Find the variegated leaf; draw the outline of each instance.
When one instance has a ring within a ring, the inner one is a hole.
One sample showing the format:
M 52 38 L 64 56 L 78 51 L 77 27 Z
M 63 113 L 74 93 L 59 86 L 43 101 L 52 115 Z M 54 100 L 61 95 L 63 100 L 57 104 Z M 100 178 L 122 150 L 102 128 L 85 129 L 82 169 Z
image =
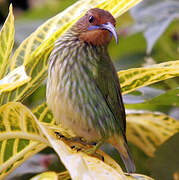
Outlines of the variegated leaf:
M 171 61 L 164 63 L 153 65 L 149 67 L 139 68 L 134 68 L 127 70 L 119 71 L 118 74 L 120 81 L 122 89 L 122 92 L 125 94 L 133 91 L 140 87 L 149 85 L 166 79 L 174 77 L 179 76 L 179 60 L 175 60 L 177 61 Z
M 163 143 L 172 136 L 176 133 L 179 132 L 179 122 L 176 120 L 164 114 L 158 113 L 134 111 L 134 113 L 131 113 L 127 114 L 127 136 L 128 140 L 137 146 L 142 150 L 149 156 L 153 156 L 155 151 L 157 147 Z
M 53 131 L 49 131 L 49 129 L 44 127 L 38 120 L 37 123 L 39 126 L 41 130 L 46 137 L 53 148 L 57 153 L 63 163 L 69 172 L 72 179 L 75 180 L 84 180 L 88 179 L 91 180 L 95 179 L 102 180 L 114 179 L 118 180 L 139 179 L 148 180 L 152 180 L 152 178 L 139 174 L 132 175 L 128 174 L 126 176 L 120 167 L 116 168 L 112 168 L 118 166 L 110 157 L 103 153 L 102 152 L 103 158 L 104 156 L 104 162 L 100 160 L 97 158 L 89 156 L 86 154 L 82 152 L 75 152 L 67 145 L 62 141 L 55 138 L 54 135 Z M 106 158 L 110 159 L 110 163 L 108 162 L 111 165 L 105 164 Z M 100 153 L 101 155 L 100 151 L 97 153 Z M 112 165 L 114 166 L 109 166 Z
M 40 150 L 48 145 L 51 145 L 57 153 L 66 167 L 70 174 L 73 179 L 84 179 L 88 178 L 90 179 L 94 179 L 94 177 L 98 179 L 108 179 L 112 177 L 116 179 L 127 179 L 120 167 L 108 156 L 103 153 L 102 154 L 104 157 L 104 162 L 94 157 L 89 156 L 86 154 L 81 152 L 77 152 L 73 150 L 67 145 L 62 141 L 56 138 L 54 132 L 43 126 L 41 122 L 36 119 L 29 109 L 20 103 L 12 102 L 5 105 L 1 106 L 0 111 L 1 118 L 0 131 L 1 136 L 0 137 L 1 146 L 0 147 L 1 155 L 0 178 L 4 177 L 27 158 L 36 152 L 40 151 Z M 112 165 L 112 167 L 105 163 L 105 160 Z M 32 144 L 36 146 L 32 148 Z
M 63 171 L 65 172 L 58 173 L 58 174 L 54 172 L 45 172 L 35 176 L 36 177 L 31 178 L 31 180 L 41 180 L 43 177 L 43 179 L 52 180 L 56 180 L 56 177 L 59 180 L 67 180 L 71 179 L 69 174 L 68 171 Z M 152 178 L 142 175 L 138 174 L 133 174 L 129 175 L 129 173 L 125 178 L 124 176 L 124 180 L 152 180 Z M 117 179 L 115 180 L 119 180 L 121 179 Z M 112 178 L 111 176 L 110 179 Z M 97 178 L 96 176 L 95 178 Z
M 0 95 L 3 92 L 7 91 L 11 91 L 16 88 L 20 86 L 21 86 L 29 81 L 30 81 L 31 78 L 30 77 L 26 75 L 25 69 L 23 65 L 22 65 L 18 67 L 12 71 L 2 79 L 0 81 Z
M 42 179 L 49 180 L 60 180 L 61 179 L 62 180 L 63 177 L 63 180 L 68 180 L 65 178 L 66 176 L 59 176 L 62 174 L 58 175 L 57 173 L 50 171 L 52 172 L 48 171 L 50 172 L 44 172 L 35 176 L 29 180 L 44 180 Z M 69 176 L 66 177 L 70 178 L 69 177 Z
M 48 143 L 45 138 L 41 135 L 35 121 L 34 122 L 33 114 L 26 107 L 19 103 L 13 102 L 15 103 L 9 103 L 0 107 L 0 179 L 1 179 L 9 174 L 12 170 L 18 166 L 24 161 L 31 156 L 46 147 Z
M 7 18 L 0 32 L 0 80 L 3 76 L 9 61 L 9 57 L 11 53 L 13 47 L 14 41 L 14 18 L 12 9 L 12 5 L 10 5 L 9 9 L 9 13 Z
M 31 94 L 36 88 L 40 86 L 41 82 L 47 77 L 48 59 L 49 55 L 51 51 L 51 48 L 46 48 L 48 49 L 44 49 L 43 52 L 36 57 L 33 58 L 37 60 L 34 62 L 32 61 L 28 63 L 25 67 L 26 72 L 29 77 L 31 77 L 31 80 L 27 83 L 21 86 L 16 88 L 9 92 L 3 92 L 0 97 L 0 103 L 1 105 L 12 101 L 21 101 L 23 100 Z
M 153 155 L 157 147 L 163 143 L 169 138 L 179 131 L 179 122 L 172 118 L 164 114 L 147 112 L 143 111 L 132 111 L 132 113 L 127 114 L 127 134 L 128 140 L 136 145 L 148 155 L 151 156 Z M 76 136 L 68 129 L 65 129 L 60 126 L 62 125 L 55 126 L 54 121 L 55 123 L 55 121 L 51 112 L 48 108 L 45 102 L 33 110 L 33 112 L 36 116 L 42 123 L 45 127 L 54 131 L 58 131 L 59 132 L 67 137 L 72 137 Z

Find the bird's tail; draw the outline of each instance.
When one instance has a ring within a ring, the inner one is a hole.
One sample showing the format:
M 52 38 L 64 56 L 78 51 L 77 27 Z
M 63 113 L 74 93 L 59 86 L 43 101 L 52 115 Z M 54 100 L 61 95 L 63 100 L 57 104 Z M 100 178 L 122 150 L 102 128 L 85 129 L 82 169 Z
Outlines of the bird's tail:
M 111 144 L 117 149 L 120 154 L 121 159 L 122 159 L 128 173 L 132 173 L 135 172 L 135 165 L 132 157 L 129 151 L 129 149 L 127 143 L 124 139 L 124 138 L 119 136 L 114 138 L 113 138 L 108 141 Z

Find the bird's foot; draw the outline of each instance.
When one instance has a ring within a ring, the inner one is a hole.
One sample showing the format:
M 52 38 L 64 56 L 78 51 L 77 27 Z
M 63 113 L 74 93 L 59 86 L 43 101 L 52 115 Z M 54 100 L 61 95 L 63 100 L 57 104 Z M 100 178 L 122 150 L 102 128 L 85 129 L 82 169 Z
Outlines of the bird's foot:
M 66 139 L 66 137 L 60 133 L 59 132 L 55 132 L 56 135 L 58 139 Z
M 74 145 L 72 145 L 71 148 L 72 149 L 77 151 L 78 152 L 82 150 L 82 147 Z
M 78 137 L 74 137 L 68 138 L 61 134 L 62 133 L 56 132 L 55 131 L 56 136 L 60 139 L 64 141 L 69 145 L 70 145 L 71 149 L 76 150 L 78 152 L 83 152 L 87 154 L 98 158 L 103 161 L 104 161 L 104 157 L 101 155 L 97 153 L 96 152 L 99 147 L 100 147 L 103 142 L 104 141 L 99 141 L 98 143 L 94 142 L 87 142 L 82 139 L 84 138 Z
M 86 153 L 86 154 L 97 158 L 103 161 L 104 161 L 104 157 L 101 155 L 97 153 L 96 152 L 96 147 L 92 147 L 87 149 L 87 148 L 83 146 L 82 148 L 82 146 L 74 145 L 70 147 L 72 148 L 70 149 L 76 150 L 78 152 L 82 152 Z
M 92 148 L 85 150 L 84 152 L 89 155 L 93 156 L 103 161 L 104 163 L 104 158 L 100 153 L 99 155 L 96 151 L 96 147 L 92 147 Z
M 87 145 L 92 146 L 96 145 L 96 142 L 87 142 L 81 137 L 74 137 L 68 138 L 61 134 L 62 133 L 56 132 L 55 133 L 57 137 L 57 138 L 73 143 L 79 143 L 85 146 Z
M 101 155 L 97 153 L 96 152 L 102 144 L 103 142 L 103 140 L 100 141 L 96 144 L 94 144 L 96 145 L 90 148 L 85 150 L 84 152 L 89 155 L 91 155 L 98 158 L 103 161 L 104 161 L 104 157 Z

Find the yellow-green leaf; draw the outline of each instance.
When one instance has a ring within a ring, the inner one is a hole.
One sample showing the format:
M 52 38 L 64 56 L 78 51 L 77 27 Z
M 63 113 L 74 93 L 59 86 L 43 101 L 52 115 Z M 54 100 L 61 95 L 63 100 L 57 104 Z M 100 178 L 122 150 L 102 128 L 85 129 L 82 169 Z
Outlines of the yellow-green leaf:
M 129 180 L 154 180 L 154 179 L 144 175 L 138 174 L 129 174 L 131 175 L 127 175 L 128 179 Z
M 60 125 L 56 126 L 54 125 L 54 121 L 55 121 L 52 114 L 48 109 L 48 108 L 45 102 L 33 110 L 33 112 L 39 120 L 43 126 L 42 128 L 47 136 L 49 136 L 49 141 L 53 144 L 58 144 L 53 146 L 61 157 L 62 154 L 64 161 L 70 157 L 76 157 L 75 156 L 79 157 L 80 156 L 76 155 L 73 156 L 71 149 L 58 140 L 57 142 L 52 136 L 51 138 L 50 134 L 54 134 L 55 131 L 59 132 L 67 137 L 74 137 L 74 136 L 69 129 L 67 130 L 63 129 Z M 96 176 L 100 179 L 110 178 L 106 175 L 105 177 L 104 173 L 109 173 L 108 170 L 111 172 L 110 177 L 117 177 L 118 180 L 122 177 L 115 176 L 115 174 L 116 170 L 119 174 L 123 174 L 122 170 L 118 164 L 109 156 L 101 151 L 98 151 L 99 155 L 100 153 L 104 158 L 104 162 L 105 164 L 97 159 L 91 159 L 92 158 L 87 156 L 83 153 L 81 153 L 82 159 L 84 159 L 87 166 L 94 171 L 93 174 L 100 173 L 101 176 Z M 152 179 L 146 176 L 137 174 L 132 174 L 130 177 L 128 173 L 127 177 L 123 176 L 124 179 L 137 179 L 150 180 Z M 68 173 L 63 172 L 65 173 L 60 174 L 68 179 Z M 92 160 L 87 161 L 85 160 L 88 158 Z M 111 170 L 112 167 L 115 171 Z M 68 167 L 70 164 L 68 165 L 68 161 L 67 164 Z M 73 166 L 77 167 L 75 164 Z M 46 130 L 47 131 L 49 132 L 47 134 Z M 73 158 L 69 159 L 72 160 L 72 159 Z M 77 161 L 77 159 L 74 160 Z M 82 164 L 84 163 L 83 161 Z
M 20 66 L 12 71 L 2 79 L 0 81 L 0 95 L 2 92 L 9 91 L 10 91 L 20 86 L 21 86 L 29 81 L 30 81 L 31 77 L 27 76 L 26 71 L 25 73 L 25 69 L 23 65 Z
M 175 60 L 177 61 L 171 61 L 159 64 L 153 65 L 149 67 L 141 68 L 134 68 L 127 70 L 119 71 L 118 74 L 120 81 L 122 89 L 122 91 L 124 94 L 135 90 L 140 87 L 149 85 L 166 79 L 171 78 L 178 76 L 179 76 L 179 60 Z
M 152 157 L 157 147 L 163 143 L 169 138 L 176 133 L 179 132 L 179 122 L 172 118 L 164 114 L 158 113 L 154 113 L 143 111 L 133 111 L 129 114 L 127 114 L 127 136 L 129 141 L 136 145 L 148 155 Z M 55 121 L 51 112 L 52 111 L 49 111 L 46 103 L 43 103 L 33 110 L 33 112 L 36 116 L 43 124 L 43 125 L 49 129 L 59 132 L 67 137 L 74 137 L 75 135 L 68 129 L 64 129 L 60 126 L 62 125 L 55 126 L 54 123 Z M 111 164 L 109 160 L 107 164 Z
M 164 114 L 159 113 L 145 112 L 139 112 L 135 111 L 137 112 L 127 114 L 127 136 L 128 140 L 137 146 L 141 149 L 149 156 L 153 156 L 155 151 L 157 147 L 163 143 L 169 138 L 179 131 L 179 122 L 176 120 Z
M 39 121 L 36 118 L 29 109 L 20 103 L 12 102 L 7 104 L 0 107 L 0 116 L 1 121 L 0 126 L 0 150 L 1 154 L 0 163 L 0 178 L 3 178 L 21 163 L 30 156 L 39 151 L 48 145 L 51 145 L 58 154 L 70 173 L 71 177 L 74 179 L 87 179 L 85 178 L 94 179 L 94 178 L 106 180 L 112 177 L 115 179 L 128 179 L 129 176 L 125 176 L 125 175 L 117 163 L 108 156 L 103 153 L 102 154 L 104 157 L 104 162 L 94 157 L 89 156 L 81 152 L 77 152 L 73 150 L 67 145 L 62 141 L 56 138 L 54 131 L 52 131 L 46 127 Z M 147 176 L 144 180 L 150 179 Z M 36 146 L 32 148 L 32 144 Z M 49 114 L 46 111 L 45 114 Z M 140 175 L 144 177 L 146 176 Z
M 65 172 L 58 173 L 58 174 L 54 172 L 45 172 L 35 176 L 36 177 L 31 178 L 31 180 L 45 180 L 43 179 L 52 180 L 56 180 L 56 177 L 59 180 L 69 180 L 71 179 L 69 174 L 68 171 L 63 171 Z M 147 176 L 138 174 L 127 174 L 127 177 L 124 177 L 124 180 L 153 180 L 153 179 Z M 121 179 L 117 179 L 115 180 L 119 180 Z M 111 176 L 110 179 L 112 178 Z
M 48 109 L 48 108 L 45 102 L 33 110 L 33 112 L 39 120 L 41 122 L 40 126 L 43 125 L 42 128 L 46 135 L 48 136 L 49 140 L 52 144 L 61 158 L 61 155 L 65 165 L 67 163 L 67 167 L 71 166 L 73 164 L 69 164 L 66 162 L 66 158 L 68 160 L 69 157 L 70 161 L 69 159 L 70 163 L 74 157 L 76 162 L 78 158 L 79 160 L 83 164 L 89 168 L 94 170 L 96 171 L 92 174 L 101 173 L 101 178 L 98 174 L 99 179 L 108 178 L 110 178 L 108 176 L 103 173 L 109 173 L 108 170 L 113 174 L 108 174 L 112 177 L 114 177 L 121 178 L 117 175 L 116 177 L 114 172 L 118 172 L 119 174 L 123 174 L 121 167 L 109 156 L 101 151 L 97 151 L 104 157 L 104 163 L 98 160 L 92 158 L 84 154 L 85 153 L 77 154 L 73 155 L 73 153 L 69 147 L 59 140 L 57 142 L 56 139 L 52 136 L 51 138 L 50 134 L 54 134 L 55 131 L 59 132 L 67 137 L 74 137 L 74 133 L 73 135 L 70 130 L 66 130 L 61 127 L 60 125 L 56 126 L 54 125 L 54 121 L 55 121 L 52 114 Z M 143 177 L 143 179 L 151 179 L 148 177 L 146 177 L 142 175 L 136 174 L 136 176 L 139 179 Z M 67 175 L 69 174 L 65 173 L 65 177 L 69 177 Z M 71 171 L 76 171 L 72 168 L 71 167 Z M 123 175 L 123 176 L 123 178 L 128 179 Z M 84 164 L 83 159 L 85 160 L 85 164 Z M 74 164 L 75 168 L 76 167 L 78 166 Z M 80 156 L 82 156 L 82 161 L 80 157 Z M 127 177 L 130 178 L 129 174 Z M 78 169 L 80 168 L 76 168 L 74 169 Z M 115 170 L 111 170 L 111 168 L 113 169 Z M 131 179 L 135 179 L 134 177 Z
M 46 172 L 42 173 L 33 177 L 33 178 L 30 179 L 32 180 L 58 180 L 58 176 L 57 173 L 53 172 Z
M 53 131 L 49 131 L 49 129 L 44 127 L 38 120 L 37 122 L 42 132 L 46 137 L 51 145 L 58 155 L 65 166 L 69 172 L 72 179 L 75 180 L 87 180 L 85 179 L 94 180 L 92 179 L 105 180 L 114 179 L 118 180 L 139 179 L 148 180 L 152 180 L 152 179 L 146 176 L 141 175 L 137 175 L 137 173 L 135 177 L 128 175 L 126 176 L 122 170 L 120 169 L 122 168 L 115 169 L 113 168 L 109 165 L 105 163 L 106 157 L 108 156 L 103 153 L 104 161 L 100 160 L 97 158 L 89 156 L 86 154 L 82 152 L 76 152 L 66 145 L 63 141 L 56 138 Z M 111 164 L 114 164 L 114 161 L 111 161 Z
M 48 59 L 49 53 L 50 55 L 51 49 L 49 48 L 45 48 L 47 49 L 43 49 L 43 51 L 37 56 L 33 58 L 37 61 L 33 62 L 29 62 L 25 67 L 26 72 L 29 77 L 31 77 L 31 81 L 30 79 L 29 82 L 16 88 L 9 92 L 3 92 L 0 97 L 0 103 L 1 105 L 11 101 L 21 101 L 23 100 L 33 92 L 36 88 L 40 86 L 41 82 L 47 77 Z
M 33 115 L 26 107 L 19 103 L 13 102 L 15 103 L 9 103 L 0 107 L 0 179 L 2 179 L 6 176 L 14 169 L 20 165 L 21 163 L 34 154 L 38 152 L 47 146 L 47 141 L 40 134 L 38 127 L 35 122 L 33 116 Z
M 9 61 L 9 57 L 11 53 L 13 47 L 14 41 L 14 18 L 13 14 L 12 5 L 10 5 L 9 9 L 9 13 L 7 18 L 0 32 L 0 80 L 3 76 Z

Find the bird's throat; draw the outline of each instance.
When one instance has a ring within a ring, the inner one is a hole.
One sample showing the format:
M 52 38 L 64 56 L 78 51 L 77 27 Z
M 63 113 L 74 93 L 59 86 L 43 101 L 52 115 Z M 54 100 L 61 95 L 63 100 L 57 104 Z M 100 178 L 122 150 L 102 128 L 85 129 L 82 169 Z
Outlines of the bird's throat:
M 109 31 L 100 29 L 96 29 L 98 30 L 93 30 L 81 33 L 79 36 L 79 39 L 82 41 L 95 46 L 103 46 L 107 45 L 110 41 L 111 39 L 111 35 Z

